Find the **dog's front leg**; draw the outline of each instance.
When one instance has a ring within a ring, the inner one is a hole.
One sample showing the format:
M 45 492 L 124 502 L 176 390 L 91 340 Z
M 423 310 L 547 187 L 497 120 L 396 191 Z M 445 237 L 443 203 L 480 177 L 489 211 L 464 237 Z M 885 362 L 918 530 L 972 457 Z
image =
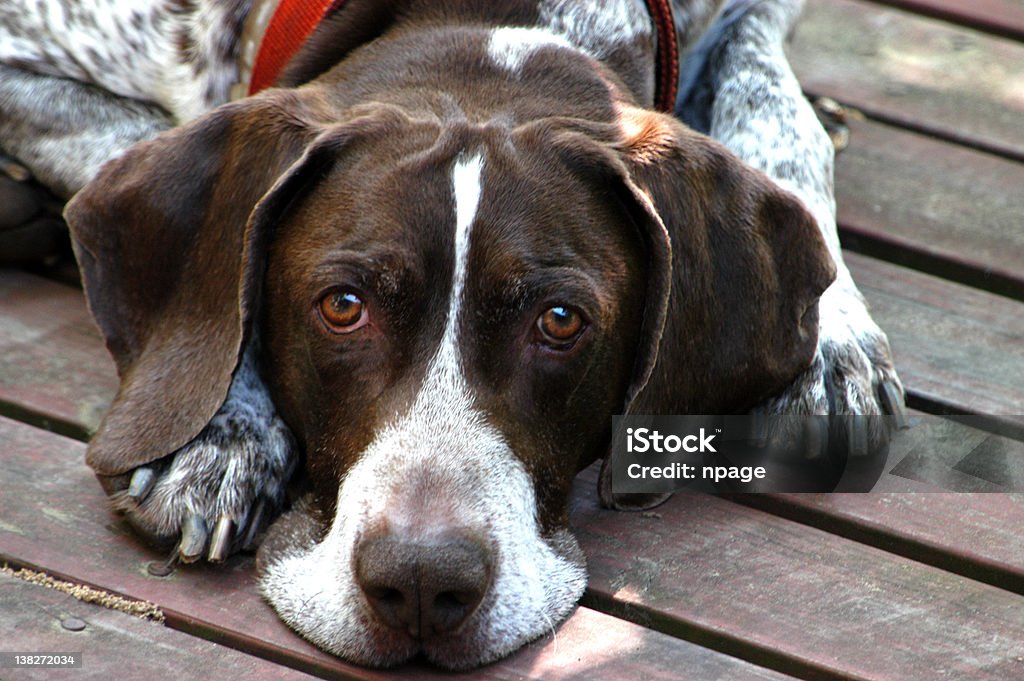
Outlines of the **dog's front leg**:
M 192 562 L 205 555 L 212 561 L 221 561 L 231 552 L 252 547 L 257 534 L 280 510 L 285 498 L 285 487 L 294 469 L 297 456 L 294 441 L 288 428 L 279 417 L 258 371 L 254 342 L 250 342 L 234 376 L 225 403 L 199 435 L 184 447 L 162 460 L 134 470 L 128 489 L 111 496 L 116 509 L 123 512 L 136 529 L 161 543 L 178 542 L 177 554 L 184 562 Z
M 719 140 L 748 163 L 766 173 L 781 186 L 798 196 L 815 217 L 837 268 L 837 278 L 819 299 L 819 343 L 811 365 L 790 387 L 762 407 L 768 414 L 903 415 L 904 391 L 894 369 L 887 337 L 872 319 L 863 298 L 843 262 L 836 226 L 833 192 L 833 146 L 801 90 L 784 54 L 783 43 L 803 7 L 801 0 L 732 0 L 683 65 L 684 81 L 678 111 L 683 120 Z M 846 419 L 834 433 L 847 439 L 850 454 L 868 454 L 888 442 L 890 419 Z
M 172 127 L 173 123 L 168 114 L 155 105 L 117 96 L 93 86 L 68 79 L 37 74 L 0 64 L 0 148 L 26 166 L 39 181 L 60 196 L 67 199 L 93 178 L 102 164 L 124 152 L 131 145 Z

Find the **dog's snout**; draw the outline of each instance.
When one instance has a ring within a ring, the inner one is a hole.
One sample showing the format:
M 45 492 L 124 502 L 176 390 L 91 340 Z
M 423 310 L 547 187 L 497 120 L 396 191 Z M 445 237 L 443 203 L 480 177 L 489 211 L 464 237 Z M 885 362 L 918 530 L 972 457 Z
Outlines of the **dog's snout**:
M 484 544 L 468 535 L 449 533 L 423 540 L 387 534 L 366 539 L 357 546 L 355 554 L 356 579 L 370 606 L 380 621 L 391 628 L 405 630 L 415 639 L 426 639 L 454 631 L 473 614 L 485 596 L 492 582 L 492 555 Z

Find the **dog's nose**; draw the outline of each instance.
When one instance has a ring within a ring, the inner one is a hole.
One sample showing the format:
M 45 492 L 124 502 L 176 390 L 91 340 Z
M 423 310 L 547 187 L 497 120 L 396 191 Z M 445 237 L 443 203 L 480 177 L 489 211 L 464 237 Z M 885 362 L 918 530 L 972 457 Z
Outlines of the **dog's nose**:
M 355 556 L 356 578 L 371 607 L 381 622 L 392 628 L 406 630 L 413 638 L 424 639 L 455 630 L 476 610 L 489 589 L 492 579 L 492 561 L 490 552 L 480 541 L 462 534 L 449 533 L 423 540 L 403 538 L 390 534 L 367 538 L 357 546 Z

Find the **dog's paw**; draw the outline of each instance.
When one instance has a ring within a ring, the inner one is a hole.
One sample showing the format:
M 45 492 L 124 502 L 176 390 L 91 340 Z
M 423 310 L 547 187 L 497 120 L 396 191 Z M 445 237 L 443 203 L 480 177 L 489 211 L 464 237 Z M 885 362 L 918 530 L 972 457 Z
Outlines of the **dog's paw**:
M 253 548 L 258 534 L 281 510 L 285 497 L 285 488 L 295 466 L 296 452 L 290 431 L 277 415 L 229 400 L 196 438 L 170 456 L 133 471 L 128 488 L 112 497 L 115 506 L 136 530 L 159 544 L 177 543 L 177 555 L 183 562 L 193 562 L 206 555 L 209 561 L 220 562 L 233 552 Z
M 888 338 L 870 316 L 862 297 L 855 288 L 832 286 L 822 296 L 819 307 L 820 318 L 818 346 L 812 364 L 782 393 L 754 411 L 760 415 L 818 415 L 831 417 L 826 420 L 776 419 L 783 428 L 799 426 L 805 433 L 770 433 L 770 438 L 802 443 L 804 457 L 814 459 L 837 448 L 852 458 L 871 456 L 885 449 L 893 429 L 905 427 L 904 390 L 894 368 Z

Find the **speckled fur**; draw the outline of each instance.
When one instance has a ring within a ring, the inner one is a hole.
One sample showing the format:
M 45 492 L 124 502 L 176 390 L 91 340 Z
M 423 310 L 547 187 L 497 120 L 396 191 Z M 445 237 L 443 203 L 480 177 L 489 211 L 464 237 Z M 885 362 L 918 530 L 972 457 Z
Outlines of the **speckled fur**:
M 89 4 L 64 0 L 9 0 L 0 6 L 0 62 L 31 73 L 62 77 L 99 87 L 113 95 L 155 103 L 170 113 L 176 123 L 187 121 L 228 100 L 231 85 L 237 80 L 238 36 L 247 12 L 247 0 L 220 0 L 212 3 L 189 0 L 97 0 Z
M 238 76 L 238 37 L 251 0 L 222 0 L 203 2 L 192 0 L 98 0 L 90 4 L 60 0 L 10 0 L 0 4 L 0 142 L 0 148 L 29 167 L 34 175 L 60 194 L 70 196 L 92 177 L 103 161 L 118 155 L 133 143 L 154 136 L 157 132 L 190 120 L 227 101 Z M 74 131 L 71 142 L 66 144 L 68 130 Z
M 159 107 L 136 100 L 116 96 L 101 88 L 65 78 L 35 74 L 13 67 L 0 65 L 0 147 L 31 169 L 36 179 L 60 196 L 69 197 L 90 180 L 107 160 L 120 154 L 137 141 L 150 138 L 174 125 L 171 117 Z

